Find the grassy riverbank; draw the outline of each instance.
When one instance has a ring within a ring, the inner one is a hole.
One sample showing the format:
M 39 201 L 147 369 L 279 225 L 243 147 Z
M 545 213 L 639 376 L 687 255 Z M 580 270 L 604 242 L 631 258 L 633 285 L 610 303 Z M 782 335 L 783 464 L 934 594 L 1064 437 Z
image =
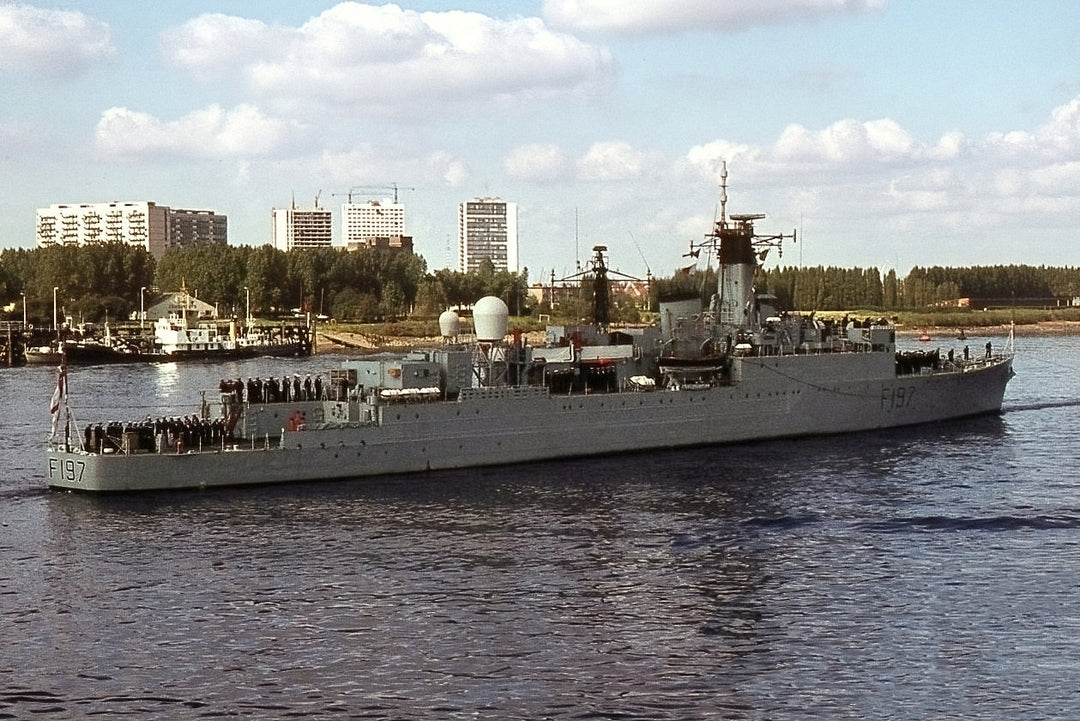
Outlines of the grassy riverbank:
M 988 334 L 1007 332 L 1005 329 L 1014 324 L 1016 335 L 1055 335 L 1080 333 L 1080 308 L 1043 309 L 1017 308 L 1009 309 L 969 310 L 955 309 L 919 312 L 905 311 L 887 314 L 872 310 L 860 310 L 820 313 L 820 317 L 839 319 L 845 316 L 852 318 L 887 318 L 895 324 L 900 333 L 909 334 L 927 332 L 934 334 L 961 331 Z
M 911 311 L 889 312 L 871 309 L 818 312 L 815 317 L 837 320 L 847 317 L 852 319 L 885 318 L 904 329 L 976 329 L 1010 325 L 1025 326 L 1080 323 L 1080 308 L 1044 309 L 1018 308 L 981 310 L 959 309 L 915 312 Z M 331 334 L 338 333 L 358 334 L 376 338 L 409 338 L 438 337 L 439 329 L 437 319 L 411 319 L 382 323 L 338 323 L 320 326 L 322 330 Z M 509 328 L 521 328 L 524 332 L 542 331 L 548 323 L 542 323 L 533 317 L 510 317 Z M 551 319 L 551 325 L 572 324 L 567 319 Z

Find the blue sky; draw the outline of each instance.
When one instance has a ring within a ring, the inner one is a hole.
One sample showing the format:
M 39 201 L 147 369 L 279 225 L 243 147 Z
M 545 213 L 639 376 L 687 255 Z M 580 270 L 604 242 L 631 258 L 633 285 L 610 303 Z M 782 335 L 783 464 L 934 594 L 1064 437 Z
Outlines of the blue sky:
M 0 2 L 0 245 L 32 247 L 35 209 L 57 203 L 151 200 L 174 207 L 211 209 L 229 216 L 230 243 L 270 243 L 270 210 L 291 203 L 339 208 L 351 186 L 401 185 L 409 229 L 432 270 L 451 264 L 458 202 L 483 194 L 519 203 L 520 256 L 534 280 L 572 272 L 575 250 L 584 258 L 594 244 L 608 245 L 613 266 L 631 274 L 667 274 L 680 264 L 688 242 L 705 233 L 716 210 L 719 162 L 729 166 L 729 212 L 767 212 L 761 231 L 800 231 L 800 242 L 769 263 L 894 268 L 903 276 L 914 265 L 1042 264 L 1080 266 L 1080 55 L 1080 7 L 1071 1 L 899 0 L 419 0 L 392 5 L 294 1 L 149 3 L 76 0 L 69 2 Z

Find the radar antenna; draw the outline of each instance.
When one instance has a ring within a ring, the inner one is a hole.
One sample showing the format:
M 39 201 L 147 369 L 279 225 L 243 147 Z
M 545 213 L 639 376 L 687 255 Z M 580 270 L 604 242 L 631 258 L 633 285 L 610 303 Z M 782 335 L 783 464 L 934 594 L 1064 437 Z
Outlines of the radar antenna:
M 794 228 L 791 234 L 782 233 L 765 235 L 756 233 L 754 229 L 754 221 L 763 219 L 767 216 L 763 213 L 741 214 L 727 214 L 728 188 L 727 182 L 728 174 L 726 159 L 722 163 L 720 175 L 721 181 L 719 188 L 720 217 L 701 241 L 691 241 L 688 256 L 697 257 L 702 248 L 710 255 L 715 252 L 720 265 L 732 262 L 747 262 L 746 253 L 737 251 L 733 254 L 737 247 L 751 249 L 759 262 L 764 261 L 770 249 L 776 248 L 781 258 L 783 241 L 797 242 L 797 232 Z M 737 237 L 742 242 L 732 243 Z
M 608 250 L 606 246 L 598 245 L 593 248 L 594 255 L 584 270 L 563 278 L 562 281 L 578 280 L 584 289 L 591 278 L 594 323 L 601 326 L 607 326 L 610 322 L 611 292 L 609 275 L 615 275 L 627 280 L 639 281 L 640 279 L 609 268 L 604 255 Z

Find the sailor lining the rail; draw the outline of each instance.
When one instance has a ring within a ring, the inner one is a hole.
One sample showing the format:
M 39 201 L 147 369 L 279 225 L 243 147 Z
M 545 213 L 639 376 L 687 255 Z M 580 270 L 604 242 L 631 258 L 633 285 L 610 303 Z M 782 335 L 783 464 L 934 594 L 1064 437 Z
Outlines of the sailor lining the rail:
M 291 379 L 284 375 L 280 381 L 275 377 L 269 377 L 265 380 L 260 377 L 247 378 L 246 383 L 240 379 L 234 381 L 222 379 L 219 384 L 219 390 L 224 401 L 229 395 L 234 403 L 242 403 L 246 397 L 247 402 L 252 404 L 286 402 L 304 400 L 326 400 L 327 387 L 320 375 L 307 375 L 302 383 L 298 374 Z M 332 381 L 334 393 L 338 396 L 337 400 L 343 399 L 347 393 L 347 381 Z
M 170 448 L 180 451 L 185 448 L 213 447 L 223 442 L 229 433 L 225 420 L 220 418 L 211 420 L 192 416 L 153 419 L 148 415 L 143 421 L 123 423 L 112 421 L 106 424 L 88 424 L 84 430 L 84 450 L 93 453 L 100 453 L 121 450 L 128 453 L 158 451 Z

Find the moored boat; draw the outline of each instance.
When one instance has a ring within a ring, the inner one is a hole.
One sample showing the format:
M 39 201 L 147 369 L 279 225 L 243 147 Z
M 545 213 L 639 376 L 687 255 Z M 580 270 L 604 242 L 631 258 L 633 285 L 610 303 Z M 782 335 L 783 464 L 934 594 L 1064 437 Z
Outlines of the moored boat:
M 28 364 L 43 365 L 59 365 L 63 359 L 63 352 L 61 344 L 52 344 L 44 346 L 29 346 L 24 349 L 24 356 Z
M 313 349 L 312 331 L 308 325 L 291 324 L 265 329 L 250 328 L 239 329 L 235 321 L 230 321 L 223 331 L 220 323 L 206 321 L 190 324 L 184 316 L 175 315 L 155 321 L 153 338 L 144 341 L 107 334 L 101 339 L 68 340 L 45 347 L 25 349 L 28 363 L 59 365 L 62 355 L 68 365 L 88 365 L 143 362 L 172 362 L 192 360 L 226 360 L 264 356 L 309 356 Z
M 161 360 L 165 361 L 248 358 L 261 355 L 274 356 L 309 355 L 313 349 L 309 326 L 284 326 L 276 332 L 251 328 L 240 329 L 235 321 L 230 321 L 226 332 L 222 333 L 217 324 L 204 322 L 191 325 L 183 314 L 159 319 L 154 325 L 154 348 L 145 355 L 152 356 L 147 360 Z

